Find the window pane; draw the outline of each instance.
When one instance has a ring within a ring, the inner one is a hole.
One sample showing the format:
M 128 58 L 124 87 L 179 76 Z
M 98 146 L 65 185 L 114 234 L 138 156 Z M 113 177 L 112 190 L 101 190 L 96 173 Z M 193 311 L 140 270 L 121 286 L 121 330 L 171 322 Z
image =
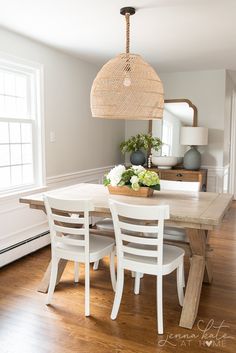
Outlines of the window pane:
M 0 166 L 8 166 L 10 163 L 9 149 L 9 145 L 0 145 Z M 0 174 L 1 172 L 1 167 L 0 169 Z
M 22 184 L 22 166 L 15 166 L 11 167 L 11 183 L 13 186 Z
M 12 73 L 10 73 L 6 72 L 5 75 L 5 94 L 15 96 L 15 75 Z
M 24 118 L 28 116 L 27 107 L 27 103 L 25 98 L 16 98 L 16 113 L 15 111 L 16 116 L 21 117 L 19 118 Z
M 32 145 L 30 144 L 26 144 L 22 145 L 22 163 L 32 163 Z
M 23 183 L 33 183 L 33 166 L 31 165 L 24 165 L 22 166 L 23 170 Z
M 5 168 L 0 168 L 0 188 L 2 188 L 9 187 L 10 185 L 10 167 L 5 167 L 7 168 L 3 167 Z
M 22 75 L 17 75 L 16 78 L 16 96 L 21 97 L 26 97 L 27 95 L 27 77 Z
M 31 143 L 32 141 L 32 126 L 29 124 L 22 123 L 21 126 L 21 141 L 24 143 Z
M 13 165 L 16 164 L 20 164 L 22 163 L 21 152 L 21 146 L 20 144 L 16 144 L 14 145 L 10 145 L 11 160 L 11 164 Z
M 6 96 L 5 99 L 5 117 L 11 117 L 15 115 L 16 115 L 16 98 L 14 97 L 10 97 Z
M 0 143 L 8 143 L 9 141 L 9 136 L 8 123 L 6 122 L 0 122 Z
M 0 117 L 4 117 L 5 115 L 5 97 L 2 95 L 0 95 Z
M 10 125 L 10 142 L 13 143 L 17 143 L 21 142 L 21 136 L 20 123 L 12 123 L 8 124 Z
M 33 184 L 39 179 L 35 180 L 35 170 L 41 174 L 41 168 L 39 164 L 42 158 L 36 159 L 41 152 L 37 150 L 40 139 L 34 139 L 40 131 L 38 131 L 38 124 L 33 125 L 33 120 L 36 118 L 34 112 L 38 105 L 37 82 L 37 76 L 38 68 L 34 67 L 24 69 L 22 65 L 17 62 L 10 61 L 0 65 L 0 193 L 9 191 L 25 185 Z
M 0 71 L 0 95 L 4 93 L 4 73 Z

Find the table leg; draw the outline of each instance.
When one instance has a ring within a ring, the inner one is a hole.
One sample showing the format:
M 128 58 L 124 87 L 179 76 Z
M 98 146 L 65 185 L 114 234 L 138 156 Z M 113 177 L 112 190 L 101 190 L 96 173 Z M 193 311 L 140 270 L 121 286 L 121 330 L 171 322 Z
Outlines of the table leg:
M 201 291 L 205 268 L 207 263 L 206 252 L 207 254 L 206 247 L 207 239 L 206 234 L 204 230 L 190 229 L 185 229 L 188 236 L 192 253 L 192 256 L 189 274 L 186 289 L 184 301 L 180 321 L 180 326 L 191 329 L 192 328 L 197 315 L 200 297 Z
M 204 276 L 203 282 L 206 283 L 211 283 L 213 278 L 212 269 L 212 267 L 210 255 L 210 251 L 208 243 L 209 239 L 209 233 L 208 231 L 204 231 L 206 232 L 206 243 L 208 247 L 207 249 L 206 258 L 206 264 Z
M 38 292 L 47 293 L 49 285 L 50 278 L 51 272 L 51 262 L 50 262 L 45 273 L 41 282 L 37 290 Z M 58 284 L 66 266 L 67 262 L 68 261 L 64 259 L 60 259 L 58 266 L 57 284 Z
M 203 282 L 205 283 L 209 283 L 209 284 L 211 283 L 213 278 L 212 269 L 211 259 L 207 257 L 206 258 L 206 263 L 204 277 Z

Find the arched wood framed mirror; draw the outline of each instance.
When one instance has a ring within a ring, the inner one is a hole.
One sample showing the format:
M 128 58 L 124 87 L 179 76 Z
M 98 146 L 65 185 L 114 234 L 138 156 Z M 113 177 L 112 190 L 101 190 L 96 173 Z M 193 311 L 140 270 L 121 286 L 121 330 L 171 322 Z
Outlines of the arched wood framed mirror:
M 197 126 L 198 114 L 197 107 L 188 99 L 182 98 L 184 99 L 166 99 L 164 106 L 163 119 L 159 120 L 151 120 L 149 123 L 149 133 L 156 137 L 158 137 L 162 140 L 163 144 L 161 151 L 155 154 L 163 156 L 171 156 L 182 157 L 186 151 L 187 146 L 180 145 L 179 141 L 180 139 L 180 131 L 182 126 Z

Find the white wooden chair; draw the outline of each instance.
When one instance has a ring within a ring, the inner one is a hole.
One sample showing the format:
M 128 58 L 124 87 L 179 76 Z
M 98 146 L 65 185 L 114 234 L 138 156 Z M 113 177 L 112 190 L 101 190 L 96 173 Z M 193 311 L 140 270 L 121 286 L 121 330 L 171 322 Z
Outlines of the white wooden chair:
M 186 182 L 178 181 L 160 180 L 161 190 L 165 190 L 186 191 L 199 192 L 200 190 L 200 183 L 198 182 Z M 185 230 L 180 228 L 172 227 L 165 226 L 164 231 L 164 240 L 187 242 L 188 242 L 188 240 L 185 233 Z M 96 226 L 98 230 L 103 231 L 114 231 L 114 229 L 113 222 L 111 218 L 105 218 L 96 222 Z M 97 270 L 99 265 L 99 261 L 94 264 L 94 270 Z
M 115 292 L 116 282 L 114 262 L 114 240 L 108 237 L 102 237 L 91 235 L 89 233 L 89 212 L 94 209 L 93 203 L 90 199 L 72 200 L 60 199 L 52 197 L 48 195 L 44 195 L 44 200 L 49 222 L 51 241 L 52 263 L 50 281 L 46 304 L 50 304 L 54 291 L 56 283 L 59 259 L 64 259 L 85 264 L 85 316 L 90 316 L 90 263 L 98 261 L 108 254 L 110 257 L 110 271 L 112 286 Z M 78 273 L 75 274 L 78 278 Z
M 114 200 L 109 200 L 115 232 L 117 255 L 117 278 L 116 291 L 111 316 L 112 321 L 116 319 L 119 309 L 123 291 L 124 277 L 124 270 L 126 269 L 138 273 L 143 273 L 157 276 L 157 313 L 158 333 L 163 334 L 163 291 L 162 287 L 163 277 L 177 269 L 177 289 L 180 306 L 182 306 L 184 297 L 183 289 L 184 285 L 183 270 L 183 266 L 184 250 L 178 247 L 167 245 L 163 245 L 163 236 L 164 220 L 169 218 L 169 206 L 143 206 L 121 203 Z M 137 236 L 141 233 L 146 233 L 146 236 Z M 140 224 L 140 221 L 144 221 L 144 224 Z M 127 234 L 128 231 L 133 233 Z

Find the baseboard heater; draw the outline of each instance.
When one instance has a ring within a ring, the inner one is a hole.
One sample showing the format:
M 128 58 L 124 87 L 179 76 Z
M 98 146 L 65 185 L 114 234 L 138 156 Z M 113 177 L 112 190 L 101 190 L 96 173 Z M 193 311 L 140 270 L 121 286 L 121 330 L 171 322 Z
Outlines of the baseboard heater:
M 0 250 L 0 267 L 1 267 L 20 258 L 41 248 L 49 244 L 50 242 L 50 238 L 49 231 L 46 231 L 31 237 L 12 245 Z

